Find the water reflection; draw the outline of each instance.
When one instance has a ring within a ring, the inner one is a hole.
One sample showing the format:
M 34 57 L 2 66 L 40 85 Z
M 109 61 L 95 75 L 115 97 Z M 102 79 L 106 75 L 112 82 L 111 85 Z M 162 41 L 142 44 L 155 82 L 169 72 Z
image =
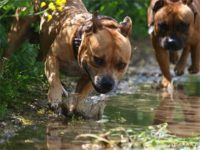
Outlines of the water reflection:
M 172 134 L 180 136 L 193 136 L 200 135 L 200 97 L 194 96 L 186 96 L 184 90 L 175 90 L 172 96 L 166 92 L 161 92 L 160 105 L 156 108 L 155 113 L 154 124 L 158 124 L 166 122 L 168 123 L 168 129 L 170 132 Z
M 102 125 L 97 123 L 96 121 L 90 120 L 86 121 L 80 120 L 72 120 L 60 119 L 54 117 L 50 117 L 48 120 L 47 131 L 46 136 L 47 134 L 47 139 L 46 137 L 47 143 L 47 149 L 50 150 L 56 150 L 71 149 L 76 150 L 81 149 L 82 144 L 86 143 L 88 141 L 83 141 L 75 140 L 75 138 L 78 134 L 95 133 L 96 133 L 102 130 Z
M 184 89 L 179 89 L 174 91 L 172 96 L 168 93 L 161 90 L 152 89 L 150 85 L 144 85 L 146 86 L 141 86 L 132 94 L 126 94 L 114 96 L 109 97 L 106 103 L 107 105 L 103 117 L 104 121 L 100 122 L 93 120 L 80 120 L 75 119 L 67 120 L 56 116 L 50 115 L 50 117 L 42 122 L 38 122 L 31 126 L 27 126 L 23 128 L 12 138 L 6 143 L 2 146 L 0 144 L 0 149 L 8 149 L 12 147 L 24 149 L 46 149 L 50 150 L 73 149 L 81 149 L 83 144 L 89 143 L 89 141 L 82 139 L 75 139 L 76 136 L 80 134 L 97 133 L 105 132 L 109 129 L 119 127 L 130 128 L 135 131 L 141 132 L 146 126 L 154 125 L 168 122 L 168 129 L 171 134 L 179 136 L 191 136 L 200 135 L 200 97 L 194 96 L 188 96 L 184 93 L 189 93 Z

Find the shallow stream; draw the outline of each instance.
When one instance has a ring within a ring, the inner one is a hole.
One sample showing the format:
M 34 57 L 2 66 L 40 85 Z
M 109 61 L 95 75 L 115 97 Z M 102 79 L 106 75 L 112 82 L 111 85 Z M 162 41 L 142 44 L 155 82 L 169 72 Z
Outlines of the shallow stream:
M 177 79 L 174 84 L 176 85 L 174 90 L 171 94 L 164 90 L 158 89 L 153 86 L 159 77 L 159 75 L 155 73 L 142 73 L 131 77 L 127 77 L 120 85 L 116 93 L 112 94 L 106 98 L 106 105 L 102 119 L 98 121 L 93 120 L 73 119 L 65 119 L 62 117 L 58 117 L 51 113 L 45 112 L 46 110 L 41 109 L 35 114 L 32 112 L 26 114 L 23 119 L 23 126 L 17 130 L 11 136 L 7 136 L 11 134 L 8 129 L 6 137 L 1 137 L 0 149 L 2 150 L 6 149 L 13 150 L 46 150 L 83 149 L 94 149 L 87 146 L 93 142 L 87 138 L 81 138 L 77 139 L 76 137 L 81 134 L 96 134 L 103 133 L 111 129 L 121 127 L 126 129 L 130 129 L 138 133 L 143 132 L 151 126 L 155 126 L 160 124 L 167 123 L 166 131 L 168 135 L 178 137 L 194 137 L 200 135 L 200 92 L 199 87 L 200 83 L 193 79 L 188 79 L 191 77 L 186 77 L 182 80 Z M 199 142 L 191 147 L 198 150 Z M 182 145 L 178 145 L 179 148 L 186 148 L 189 146 Z M 145 149 L 145 146 L 137 146 L 141 149 Z M 164 138 L 168 138 L 168 136 L 164 136 Z

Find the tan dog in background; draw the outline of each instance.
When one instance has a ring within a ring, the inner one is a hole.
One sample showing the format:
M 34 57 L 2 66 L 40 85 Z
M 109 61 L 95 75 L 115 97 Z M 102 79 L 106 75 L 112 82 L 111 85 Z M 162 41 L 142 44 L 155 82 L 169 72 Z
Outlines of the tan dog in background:
M 191 54 L 192 65 L 188 69 L 190 73 L 195 73 L 199 72 L 200 66 L 200 6 L 200 0 L 151 0 L 148 9 L 148 19 L 149 33 L 151 36 L 153 46 L 155 50 L 156 58 L 158 62 L 163 75 L 163 79 L 161 83 L 163 87 L 167 87 L 171 82 L 172 78 L 170 72 L 170 61 L 177 64 L 176 65 L 174 70 L 177 75 L 183 75 L 184 71 L 188 59 L 188 55 Z M 183 50 L 179 59 L 178 52 L 179 50 Z
M 81 0 L 68 0 L 66 5 L 61 13 L 53 13 L 53 18 L 50 22 L 42 21 L 41 28 L 42 29 L 40 35 L 41 51 L 46 59 L 45 64 L 45 71 L 49 84 L 48 99 L 54 109 L 62 102 L 62 97 L 64 90 L 61 83 L 60 76 L 60 71 L 73 76 L 80 76 L 75 92 L 78 94 L 79 100 L 86 98 L 93 89 L 100 93 L 107 93 L 115 89 L 119 80 L 125 73 L 129 64 L 131 56 L 131 45 L 128 37 L 132 28 L 132 20 L 127 16 L 122 23 L 118 23 L 110 17 L 96 15 L 96 13 L 93 15 L 88 12 Z

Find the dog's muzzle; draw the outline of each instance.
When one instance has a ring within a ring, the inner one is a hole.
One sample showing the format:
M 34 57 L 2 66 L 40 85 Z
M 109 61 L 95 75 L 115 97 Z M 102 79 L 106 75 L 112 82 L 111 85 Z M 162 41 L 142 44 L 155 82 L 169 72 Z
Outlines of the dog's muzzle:
M 107 75 L 103 75 L 101 76 L 95 76 L 94 81 L 94 87 L 97 92 L 102 93 L 107 93 L 113 90 L 115 86 L 115 82 L 113 78 L 111 76 Z
M 182 44 L 181 40 L 175 37 L 167 37 L 163 39 L 163 48 L 168 50 L 171 51 L 177 51 L 182 49 L 183 48 L 183 44 Z
M 87 64 L 85 63 L 84 62 L 83 67 L 91 81 L 94 88 L 97 92 L 104 94 L 109 92 L 113 90 L 114 89 L 116 84 L 114 79 L 111 76 L 107 75 L 95 76 L 93 79 L 91 73 L 90 74 L 90 70 Z

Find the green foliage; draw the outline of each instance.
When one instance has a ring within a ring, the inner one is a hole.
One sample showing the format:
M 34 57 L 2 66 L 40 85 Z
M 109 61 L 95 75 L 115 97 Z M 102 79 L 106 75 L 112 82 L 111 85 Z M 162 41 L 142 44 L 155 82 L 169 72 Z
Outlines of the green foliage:
M 5 28 L 0 22 L 0 36 L 1 34 L 0 41 L 0 57 L 2 55 L 3 49 L 5 49 L 7 46 L 7 37 L 6 33 L 7 33 Z
M 26 43 L 23 46 L 10 60 L 6 60 L 4 61 L 4 65 L 0 73 L 0 118 L 4 116 L 10 107 L 11 108 L 16 107 L 16 105 L 21 105 L 25 100 L 25 99 L 24 95 L 27 93 L 31 94 L 32 90 L 32 86 L 38 83 L 42 84 L 43 80 L 43 65 L 40 63 L 36 61 L 37 53 L 37 47 Z
M 129 16 L 132 18 L 133 24 L 133 37 L 136 38 L 143 38 L 147 36 L 147 25 L 146 21 L 147 19 L 146 14 L 147 10 L 148 0 L 124 0 L 83 0 L 87 6 L 87 7 L 90 12 L 99 11 L 100 14 L 103 15 L 111 16 L 112 17 L 119 21 L 122 21 L 125 16 Z
M 24 94 L 31 91 L 31 86 L 33 83 L 40 82 L 43 77 L 43 68 L 41 64 L 36 61 L 37 51 L 38 47 L 25 43 L 10 60 L 3 60 L 3 66 L 4 67 L 0 66 L 0 119 L 4 117 L 8 112 L 10 108 L 17 107 L 21 105 L 25 101 Z M 0 35 L 1 33 L 0 42 L 0 59 L 3 52 L 7 47 L 7 35 L 9 31 L 11 23 L 15 14 L 16 8 L 23 8 L 18 15 L 22 16 L 27 15 L 33 15 L 33 6 L 29 4 L 31 4 L 33 0 L 4 0 L 0 2 Z
M 184 90 L 187 95 L 192 96 L 200 96 L 200 89 L 199 91 L 200 87 L 200 79 L 199 75 L 195 76 L 189 76 L 189 77 L 186 81 L 185 83 L 184 81 Z
M 20 15 L 28 15 L 26 14 L 30 15 L 34 13 L 33 8 L 33 6 L 29 4 L 33 3 L 32 2 L 32 0 L 2 0 L 0 3 L 0 14 L 3 14 L 1 15 L 0 15 L 0 19 L 9 17 L 14 16 L 15 12 L 16 9 L 20 7 L 20 8 L 24 8 L 21 12 L 20 10 Z

